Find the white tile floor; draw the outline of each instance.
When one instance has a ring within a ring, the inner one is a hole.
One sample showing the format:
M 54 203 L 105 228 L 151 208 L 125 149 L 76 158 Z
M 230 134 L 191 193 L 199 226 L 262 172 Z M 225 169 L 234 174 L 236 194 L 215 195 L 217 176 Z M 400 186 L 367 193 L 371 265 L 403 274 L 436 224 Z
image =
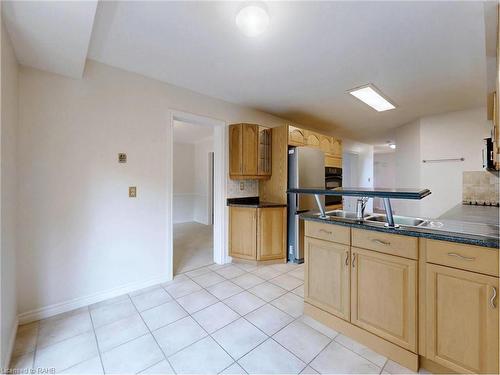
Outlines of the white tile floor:
M 20 327 L 11 364 L 11 368 L 55 368 L 57 372 L 97 374 L 108 373 L 191 374 L 258 374 L 283 373 L 287 374 L 344 373 L 412 373 L 377 353 L 303 315 L 303 266 L 288 264 L 270 265 L 257 267 L 244 264 L 213 265 L 197 269 L 178 276 L 173 281 Z

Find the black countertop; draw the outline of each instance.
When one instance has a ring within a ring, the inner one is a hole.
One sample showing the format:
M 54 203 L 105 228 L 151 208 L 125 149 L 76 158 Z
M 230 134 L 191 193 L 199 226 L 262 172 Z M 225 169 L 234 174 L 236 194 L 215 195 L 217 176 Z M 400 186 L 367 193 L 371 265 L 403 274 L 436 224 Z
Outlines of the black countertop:
M 227 198 L 227 206 L 239 207 L 258 208 L 281 207 L 285 207 L 288 205 L 279 203 L 271 202 L 260 201 L 260 197 L 245 197 L 241 198 Z
M 437 219 L 429 219 L 434 223 L 436 223 L 436 227 L 408 227 L 402 226 L 398 228 L 390 228 L 371 222 L 350 220 L 337 217 L 329 217 L 325 219 L 320 218 L 318 213 L 305 213 L 300 215 L 301 219 L 315 221 L 381 232 L 417 237 L 461 243 L 498 249 L 500 244 L 499 237 L 499 225 L 486 223 L 496 215 L 498 219 L 499 207 L 465 206 L 469 208 L 457 206 L 447 212 Z M 487 215 L 481 216 L 486 211 Z M 447 219 L 452 216 L 455 219 Z M 487 208 L 492 210 L 485 211 Z
M 288 189 L 286 193 L 313 194 L 325 195 L 344 196 L 373 197 L 385 198 L 406 199 L 419 200 L 431 194 L 430 190 L 426 189 L 395 189 L 373 188 L 349 187 L 344 187 L 332 189 L 326 189 L 322 186 L 317 188 L 296 188 Z

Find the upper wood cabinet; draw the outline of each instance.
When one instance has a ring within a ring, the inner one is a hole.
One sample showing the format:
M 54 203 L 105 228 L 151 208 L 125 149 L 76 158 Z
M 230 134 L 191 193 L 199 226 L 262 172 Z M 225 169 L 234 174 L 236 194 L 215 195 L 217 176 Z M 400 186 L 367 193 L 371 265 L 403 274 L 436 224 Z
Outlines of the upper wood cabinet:
M 305 130 L 293 126 L 289 126 L 288 129 L 289 133 L 288 135 L 289 141 L 287 142 L 291 145 L 296 146 L 302 146 L 306 144 L 306 141 Z
M 272 155 L 271 150 L 272 145 L 271 138 L 271 129 L 254 124 L 234 124 L 229 126 L 229 173 L 231 179 L 262 179 L 271 177 L 271 159 Z
M 426 314 L 426 336 L 427 350 L 426 357 L 446 367 L 459 373 L 499 373 L 499 321 L 498 296 L 499 278 L 427 263 Z
M 351 290 L 351 322 L 356 325 L 411 351 L 416 352 L 417 346 L 417 261 L 400 257 L 352 247 Z
M 309 130 L 301 129 L 294 126 L 288 126 L 288 144 L 292 146 L 303 146 L 321 149 L 325 154 L 326 156 L 338 158 L 342 158 L 342 142 L 340 139 L 325 135 Z
M 322 136 L 317 133 L 310 131 L 305 131 L 306 139 L 305 145 L 311 147 L 316 148 L 320 148 L 320 143 L 321 145 L 320 138 Z
M 336 138 L 332 138 L 331 150 L 331 154 L 336 157 L 342 157 L 342 140 Z
M 305 271 L 304 297 L 305 301 L 321 309 L 346 320 L 350 320 L 350 291 L 349 287 L 350 281 L 350 274 L 349 270 L 350 260 L 350 253 L 348 245 L 340 244 L 314 238 L 306 237 L 304 241 Z
M 286 255 L 286 207 L 266 207 L 262 208 L 244 207 L 230 207 L 229 230 L 229 255 L 235 258 L 250 260 L 266 260 L 285 259 Z

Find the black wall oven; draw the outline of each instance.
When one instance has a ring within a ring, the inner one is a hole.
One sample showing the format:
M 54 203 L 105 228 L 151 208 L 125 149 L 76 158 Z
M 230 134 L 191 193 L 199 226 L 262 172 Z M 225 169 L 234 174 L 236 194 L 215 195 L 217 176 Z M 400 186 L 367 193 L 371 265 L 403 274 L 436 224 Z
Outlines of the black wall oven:
M 325 189 L 334 189 L 342 186 L 342 168 L 332 167 L 325 167 Z M 325 206 L 341 204 L 342 202 L 342 196 L 325 196 Z

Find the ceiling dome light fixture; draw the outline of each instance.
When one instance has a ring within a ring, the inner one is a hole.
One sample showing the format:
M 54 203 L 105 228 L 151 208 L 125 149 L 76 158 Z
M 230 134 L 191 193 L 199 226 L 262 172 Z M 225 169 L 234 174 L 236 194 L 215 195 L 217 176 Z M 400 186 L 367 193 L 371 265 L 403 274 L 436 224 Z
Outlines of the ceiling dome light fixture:
M 255 37 L 263 33 L 267 28 L 269 24 L 269 16 L 266 10 L 261 7 L 254 5 L 249 5 L 241 9 L 236 16 L 236 24 L 241 31 L 248 37 Z

